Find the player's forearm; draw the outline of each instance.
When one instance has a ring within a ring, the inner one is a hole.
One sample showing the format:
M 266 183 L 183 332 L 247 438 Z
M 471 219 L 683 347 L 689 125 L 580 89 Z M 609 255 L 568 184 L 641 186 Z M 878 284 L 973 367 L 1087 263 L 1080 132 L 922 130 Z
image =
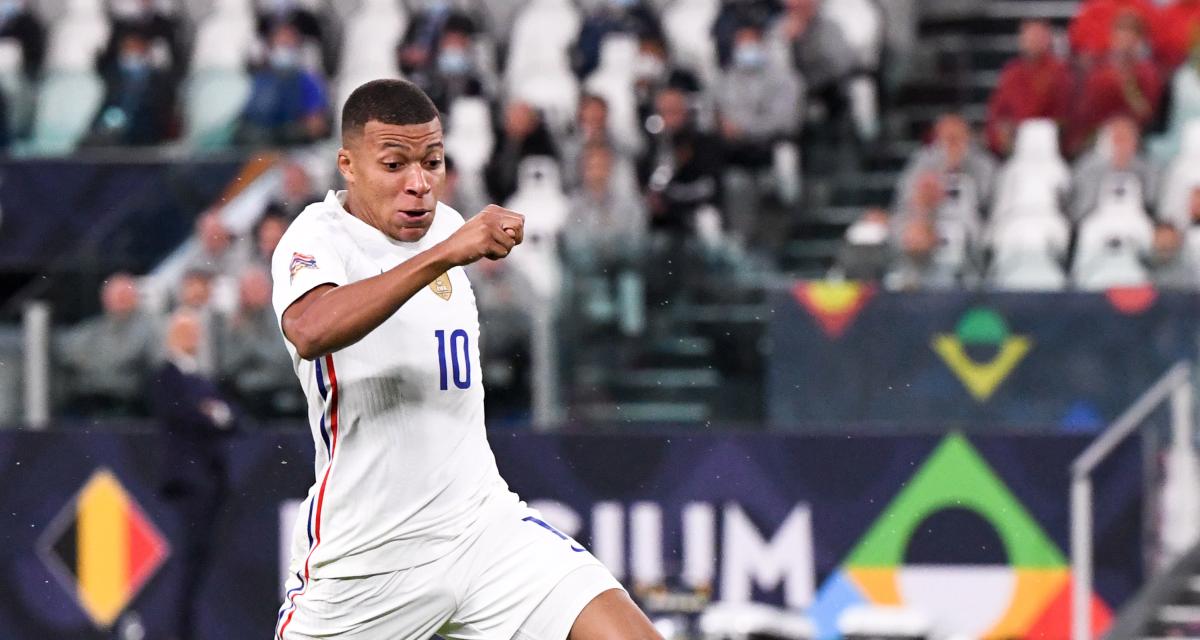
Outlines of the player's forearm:
M 431 282 L 454 266 L 440 246 L 432 248 L 377 276 L 330 289 L 305 308 L 303 313 L 284 329 L 302 358 L 311 360 L 347 347 L 359 341 L 393 315 L 400 307 Z

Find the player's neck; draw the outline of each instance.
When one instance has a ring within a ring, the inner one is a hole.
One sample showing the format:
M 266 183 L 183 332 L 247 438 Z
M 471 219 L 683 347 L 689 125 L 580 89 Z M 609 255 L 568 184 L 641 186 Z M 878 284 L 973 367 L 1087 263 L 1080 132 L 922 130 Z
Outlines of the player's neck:
M 380 228 L 372 222 L 366 208 L 361 205 L 355 196 L 353 191 L 347 189 L 346 198 L 343 207 L 349 214 L 375 229 Z

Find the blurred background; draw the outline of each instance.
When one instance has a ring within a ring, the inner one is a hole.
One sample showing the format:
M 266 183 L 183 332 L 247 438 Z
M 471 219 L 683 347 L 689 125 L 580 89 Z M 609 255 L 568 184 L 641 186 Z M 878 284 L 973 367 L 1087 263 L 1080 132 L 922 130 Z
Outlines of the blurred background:
M 670 638 L 1128 638 L 1200 636 L 1200 484 L 1193 394 L 1200 296 L 1200 0 L 0 0 L 0 463 L 0 638 L 262 638 L 281 599 L 291 519 L 313 476 L 306 407 L 270 305 L 269 257 L 292 218 L 341 184 L 335 168 L 340 107 L 352 89 L 373 78 L 404 77 L 422 86 L 442 111 L 448 159 L 445 201 L 469 217 L 492 201 L 527 214 L 526 242 L 509 260 L 474 264 L 490 440 L 510 485 L 604 561 Z

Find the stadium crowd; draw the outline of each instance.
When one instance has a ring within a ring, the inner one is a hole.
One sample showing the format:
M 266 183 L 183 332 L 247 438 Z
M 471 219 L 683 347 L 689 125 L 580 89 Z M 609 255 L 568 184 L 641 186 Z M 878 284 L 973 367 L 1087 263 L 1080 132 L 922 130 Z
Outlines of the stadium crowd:
M 883 142 L 887 79 L 915 38 L 914 3 L 901 0 L 531 0 L 506 2 L 365 0 L 349 4 L 294 0 L 165 3 L 155 0 L 64 0 L 59 15 L 47 23 L 26 0 L 6 0 L 0 8 L 0 84 L 7 143 L 14 153 L 61 152 L 80 147 L 177 146 L 190 150 L 318 147 L 336 142 L 336 113 L 348 91 L 374 77 L 406 77 L 425 89 L 443 112 L 448 156 L 447 202 L 469 215 L 491 201 L 530 213 L 526 245 L 506 262 L 479 264 L 473 276 L 490 331 L 491 381 L 519 378 L 530 307 L 566 307 L 614 335 L 629 337 L 654 329 L 646 311 L 686 295 L 715 262 L 749 254 L 767 261 L 806 210 L 805 168 L 815 137 L 834 135 L 843 146 L 867 150 Z M 1142 284 L 1200 289 L 1200 83 L 1200 0 L 1086 0 L 1061 40 L 1050 23 L 1030 19 L 1019 28 L 1020 55 L 1003 69 L 980 130 L 958 113 L 943 114 L 901 174 L 890 209 L 871 208 L 849 227 L 832 273 L 904 290 L 982 286 L 1020 290 L 1093 289 Z M 281 191 L 248 237 L 234 237 L 217 207 L 197 217 L 193 254 L 169 305 L 193 310 L 204 328 L 199 365 L 256 415 L 294 415 L 303 411 L 286 355 L 278 346 L 265 263 L 290 219 L 337 181 L 320 179 L 300 162 L 287 162 Z M 104 314 L 73 329 L 60 341 L 59 362 L 72 374 L 64 385 L 79 416 L 128 411 L 140 401 L 135 374 L 162 357 L 157 328 L 167 309 L 139 303 L 136 278 L 117 273 L 103 285 Z M 83 345 L 114 344 L 101 358 L 85 357 Z

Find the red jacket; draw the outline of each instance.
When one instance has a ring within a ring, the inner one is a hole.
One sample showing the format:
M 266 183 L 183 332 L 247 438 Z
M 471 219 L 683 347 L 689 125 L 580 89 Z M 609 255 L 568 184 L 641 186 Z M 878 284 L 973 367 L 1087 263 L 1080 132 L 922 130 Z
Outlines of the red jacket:
M 1020 57 L 1011 61 L 1004 67 L 997 85 L 989 101 L 986 125 L 986 134 L 989 147 L 996 153 L 1003 155 L 1010 151 L 1005 147 L 1012 143 L 1012 138 L 1004 135 L 1006 128 L 1011 136 L 1020 121 L 1033 118 L 1051 118 L 1063 124 L 1070 115 L 1070 99 L 1073 93 L 1073 80 L 1065 62 L 1052 54 L 1038 60 L 1030 60 Z
M 1149 29 L 1153 29 L 1157 20 L 1157 11 L 1151 0 L 1088 0 L 1070 24 L 1068 33 L 1072 50 L 1078 55 L 1094 59 L 1102 58 L 1109 51 L 1112 28 L 1116 19 L 1122 12 L 1133 11 L 1141 17 Z
M 1169 73 L 1185 61 L 1200 37 L 1200 0 L 1177 0 L 1171 4 L 1159 10 L 1157 19 L 1152 31 L 1152 43 L 1156 60 L 1165 74 Z
M 1152 122 L 1159 107 L 1163 86 L 1160 74 L 1152 62 L 1144 60 L 1128 65 L 1120 65 L 1107 59 L 1093 68 L 1085 78 L 1072 138 L 1072 149 L 1077 152 L 1105 122 L 1114 117 L 1121 115 L 1132 116 L 1143 128 Z

